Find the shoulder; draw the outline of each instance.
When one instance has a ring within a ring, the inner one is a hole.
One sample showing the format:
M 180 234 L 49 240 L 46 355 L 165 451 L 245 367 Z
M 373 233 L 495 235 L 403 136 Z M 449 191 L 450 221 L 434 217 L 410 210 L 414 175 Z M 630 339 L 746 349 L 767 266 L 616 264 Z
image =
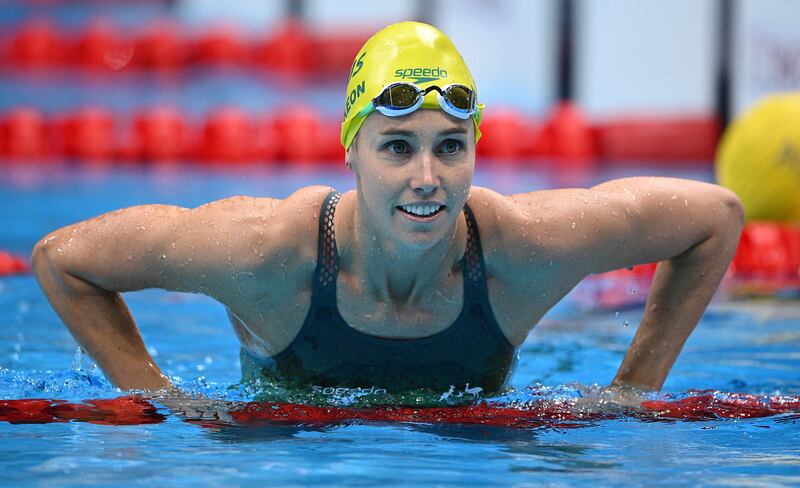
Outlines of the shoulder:
M 234 212 L 233 216 L 247 218 L 248 216 L 263 217 L 278 221 L 283 220 L 290 220 L 294 217 L 304 218 L 310 216 L 306 213 L 317 211 L 323 200 L 334 189 L 324 186 L 310 186 L 299 189 L 283 199 L 264 197 L 234 196 L 210 202 L 196 209 L 211 213 L 216 212 Z M 287 210 L 294 210 L 294 212 L 287 212 Z
M 188 212 L 196 214 L 184 223 L 198 228 L 185 230 L 188 232 L 212 235 L 225 241 L 221 247 L 240 267 L 249 268 L 267 265 L 274 261 L 278 262 L 315 260 L 317 224 L 322 203 L 332 189 L 324 186 L 313 186 L 300 189 L 283 199 L 242 196 L 235 196 L 211 202 Z
M 492 190 L 480 187 L 473 187 L 467 202 L 474 216 L 478 227 L 483 249 L 484 259 L 488 261 L 486 265 L 508 263 L 520 249 L 514 247 L 522 240 L 527 242 L 528 240 L 520 234 L 521 227 L 531 214 L 527 210 L 510 196 L 500 194 Z
M 574 231 L 571 227 L 571 217 L 566 202 L 582 195 L 571 191 L 549 190 L 536 191 L 522 195 L 503 195 L 485 188 L 473 187 L 468 202 L 478 224 L 484 258 L 489 273 L 499 279 L 516 279 L 521 276 L 559 276 L 565 272 L 564 266 L 568 252 L 561 241 L 574 238 Z

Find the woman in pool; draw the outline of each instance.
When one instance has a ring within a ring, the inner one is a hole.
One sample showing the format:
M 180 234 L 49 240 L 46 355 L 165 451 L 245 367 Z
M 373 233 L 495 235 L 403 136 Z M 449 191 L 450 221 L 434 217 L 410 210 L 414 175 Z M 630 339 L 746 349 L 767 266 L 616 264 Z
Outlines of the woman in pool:
M 742 224 L 742 206 L 734 194 L 718 186 L 693 181 L 661 178 L 631 178 L 608 182 L 589 189 L 564 189 L 506 196 L 471 185 L 482 105 L 478 105 L 474 80 L 449 38 L 429 25 L 407 22 L 384 28 L 366 43 L 353 63 L 346 99 L 342 134 L 347 166 L 356 174 L 356 190 L 340 195 L 328 187 L 304 187 L 285 199 L 233 197 L 190 209 L 155 204 L 124 209 L 54 231 L 38 243 L 32 256 L 36 275 L 50 302 L 74 336 L 114 384 L 124 389 L 157 390 L 172 387 L 151 357 L 119 292 L 155 288 L 207 294 L 225 305 L 242 346 L 243 370 L 260 370 L 294 386 L 320 392 L 391 392 L 422 388 L 443 392 L 452 388 L 496 393 L 510 374 L 516 350 L 542 316 L 586 275 L 644 263 L 660 261 L 640 326 L 612 384 L 659 389 L 719 283 L 735 251 Z

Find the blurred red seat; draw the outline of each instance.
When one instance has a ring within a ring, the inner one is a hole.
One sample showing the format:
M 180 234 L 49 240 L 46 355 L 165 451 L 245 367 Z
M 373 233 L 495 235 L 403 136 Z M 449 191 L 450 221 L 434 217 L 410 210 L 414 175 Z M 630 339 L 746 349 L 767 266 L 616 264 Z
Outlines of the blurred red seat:
M 218 27 L 205 32 L 191 44 L 190 55 L 192 62 L 210 66 L 245 66 L 249 61 L 249 52 L 234 27 Z
M 252 162 L 256 160 L 256 150 L 254 134 L 254 125 L 249 115 L 240 109 L 233 107 L 225 107 L 213 111 L 207 118 L 202 128 L 199 143 L 196 152 L 196 157 L 200 160 L 208 162 L 225 163 L 239 163 Z
M 10 42 L 8 55 L 9 61 L 19 66 L 30 67 L 49 67 L 64 60 L 65 52 L 65 40 L 53 24 L 45 20 L 36 19 L 22 24 L 13 36 Z
M 323 135 L 324 130 L 321 118 L 317 112 L 310 108 L 298 106 L 284 108 L 276 115 L 275 122 L 276 129 L 281 141 L 280 158 L 289 162 L 304 162 L 319 161 L 324 159 L 326 150 L 323 146 L 324 142 Z
M 6 113 L 0 120 L 0 153 L 6 157 L 19 160 L 26 159 L 41 159 L 48 155 L 50 148 L 47 131 L 47 126 L 44 116 L 38 111 L 31 108 L 16 108 Z
M 163 22 L 151 25 L 137 37 L 133 61 L 137 67 L 149 69 L 172 71 L 183 67 L 187 57 L 187 50 L 176 26 L 170 23 Z
M 135 157 L 142 160 L 155 161 L 177 161 L 187 156 L 188 146 L 188 134 L 182 114 L 176 110 L 166 107 L 156 107 L 139 112 L 135 117 L 133 123 L 133 145 Z
M 65 115 L 58 124 L 60 134 L 59 138 L 64 156 L 70 158 L 75 158 L 96 161 L 105 161 L 114 157 L 117 143 L 116 138 L 114 117 L 108 110 L 98 107 L 83 108 L 76 113 Z

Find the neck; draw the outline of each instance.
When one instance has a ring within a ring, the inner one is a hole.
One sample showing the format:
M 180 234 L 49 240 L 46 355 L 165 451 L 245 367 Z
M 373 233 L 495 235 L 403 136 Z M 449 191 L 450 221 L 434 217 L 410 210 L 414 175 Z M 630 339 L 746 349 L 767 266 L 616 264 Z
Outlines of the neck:
M 463 256 L 466 244 L 466 232 L 458 232 L 460 219 L 445 234 L 445 238 L 428 248 L 420 249 L 404 243 L 395 236 L 382 231 L 369 218 L 368 213 L 361 210 L 363 205 L 356 197 L 346 208 L 349 217 L 346 221 L 347 236 L 340 241 L 337 235 L 337 243 L 342 242 L 339 252 L 340 266 L 361 279 L 364 292 L 380 301 L 402 304 L 414 303 L 440 287 L 443 280 Z

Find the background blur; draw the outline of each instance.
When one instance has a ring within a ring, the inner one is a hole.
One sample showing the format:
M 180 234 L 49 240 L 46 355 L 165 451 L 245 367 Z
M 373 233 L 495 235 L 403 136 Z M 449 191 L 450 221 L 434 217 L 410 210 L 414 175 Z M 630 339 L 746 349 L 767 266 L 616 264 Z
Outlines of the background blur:
M 71 159 L 99 161 L 199 161 L 228 164 L 270 162 L 342 162 L 337 133 L 349 65 L 364 39 L 390 22 L 413 19 L 433 23 L 450 36 L 463 54 L 478 83 L 480 98 L 487 104 L 485 138 L 478 147 L 480 156 L 523 164 L 559 160 L 574 167 L 649 162 L 655 165 L 711 163 L 723 125 L 763 94 L 800 87 L 800 2 L 793 0 L 397 0 L 390 2 L 351 0 L 214 1 L 208 0 L 73 2 L 55 1 L 6 1 L 0 7 L 0 153 L 4 160 L 28 162 Z

